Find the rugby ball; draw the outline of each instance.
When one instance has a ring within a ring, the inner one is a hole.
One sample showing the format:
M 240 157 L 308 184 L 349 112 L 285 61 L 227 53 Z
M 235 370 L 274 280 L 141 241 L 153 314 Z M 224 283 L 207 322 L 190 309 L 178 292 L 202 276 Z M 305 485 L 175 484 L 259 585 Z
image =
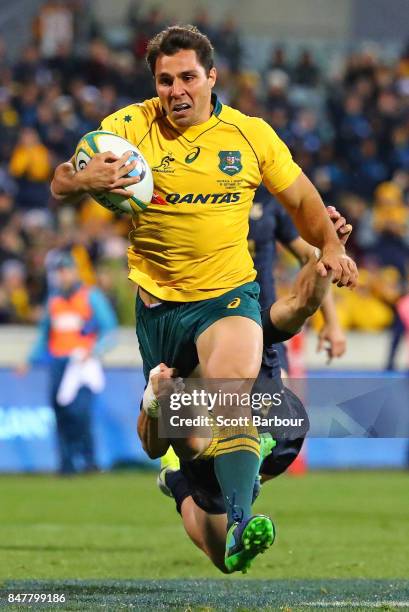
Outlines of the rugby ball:
M 119 157 L 129 151 L 133 151 L 127 163 L 136 160 L 136 167 L 126 177 L 138 176 L 141 181 L 125 188 L 129 193 L 129 198 L 109 192 L 92 193 L 92 197 L 106 208 L 114 212 L 121 212 L 132 213 L 144 211 L 151 201 L 153 193 L 153 179 L 150 167 L 137 147 L 127 140 L 111 132 L 105 131 L 92 131 L 83 136 L 77 146 L 74 159 L 76 171 L 80 171 L 85 168 L 95 154 L 110 151 Z

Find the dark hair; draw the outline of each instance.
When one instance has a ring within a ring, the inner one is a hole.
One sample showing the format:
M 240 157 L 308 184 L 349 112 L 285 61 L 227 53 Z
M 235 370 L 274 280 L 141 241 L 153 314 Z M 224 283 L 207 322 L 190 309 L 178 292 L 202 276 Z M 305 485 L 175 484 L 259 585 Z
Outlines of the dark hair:
M 194 50 L 200 63 L 204 68 L 207 74 L 214 65 L 213 47 L 207 36 L 203 34 L 193 25 L 185 25 L 183 26 L 171 26 L 160 32 L 148 42 L 146 56 L 146 60 L 153 75 L 155 75 L 155 67 L 158 56 L 163 53 L 170 56 L 175 54 L 181 50 Z

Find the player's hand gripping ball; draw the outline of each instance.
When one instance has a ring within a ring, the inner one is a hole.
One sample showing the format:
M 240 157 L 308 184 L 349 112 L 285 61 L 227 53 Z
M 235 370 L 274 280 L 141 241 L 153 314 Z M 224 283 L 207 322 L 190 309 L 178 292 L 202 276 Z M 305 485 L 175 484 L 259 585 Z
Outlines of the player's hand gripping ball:
M 75 153 L 75 167 L 77 172 L 85 168 L 92 158 L 99 153 L 111 152 L 119 158 L 126 152 L 131 151 L 132 153 L 126 163 L 136 162 L 135 168 L 128 173 L 125 177 L 138 177 L 140 181 L 125 188 L 129 193 L 129 197 L 107 191 L 97 193 L 93 192 L 91 196 L 106 208 L 114 212 L 121 212 L 132 213 L 144 211 L 151 201 L 153 194 L 153 179 L 151 169 L 139 149 L 127 140 L 111 132 L 105 131 L 92 131 L 83 136 L 77 146 Z

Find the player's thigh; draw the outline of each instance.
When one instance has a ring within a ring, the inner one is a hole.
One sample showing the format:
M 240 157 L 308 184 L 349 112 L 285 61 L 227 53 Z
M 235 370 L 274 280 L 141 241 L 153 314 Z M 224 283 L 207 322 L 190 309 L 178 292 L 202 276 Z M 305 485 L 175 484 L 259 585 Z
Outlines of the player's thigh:
M 243 316 L 229 316 L 217 320 L 201 333 L 196 342 L 200 365 L 204 378 L 255 378 L 258 374 L 260 368 L 263 342 L 261 326 L 255 321 Z

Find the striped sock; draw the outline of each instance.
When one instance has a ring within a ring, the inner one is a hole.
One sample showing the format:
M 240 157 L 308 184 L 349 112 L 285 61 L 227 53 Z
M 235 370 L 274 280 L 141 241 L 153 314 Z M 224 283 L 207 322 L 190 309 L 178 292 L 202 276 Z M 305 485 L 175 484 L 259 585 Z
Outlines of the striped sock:
M 228 528 L 235 520 L 245 520 L 251 516 L 251 507 L 255 480 L 258 474 L 259 466 L 259 451 L 260 447 L 258 435 L 256 428 L 249 427 L 247 428 L 223 428 L 232 430 L 218 439 L 214 454 L 214 461 L 215 471 L 225 502 L 228 519 Z

